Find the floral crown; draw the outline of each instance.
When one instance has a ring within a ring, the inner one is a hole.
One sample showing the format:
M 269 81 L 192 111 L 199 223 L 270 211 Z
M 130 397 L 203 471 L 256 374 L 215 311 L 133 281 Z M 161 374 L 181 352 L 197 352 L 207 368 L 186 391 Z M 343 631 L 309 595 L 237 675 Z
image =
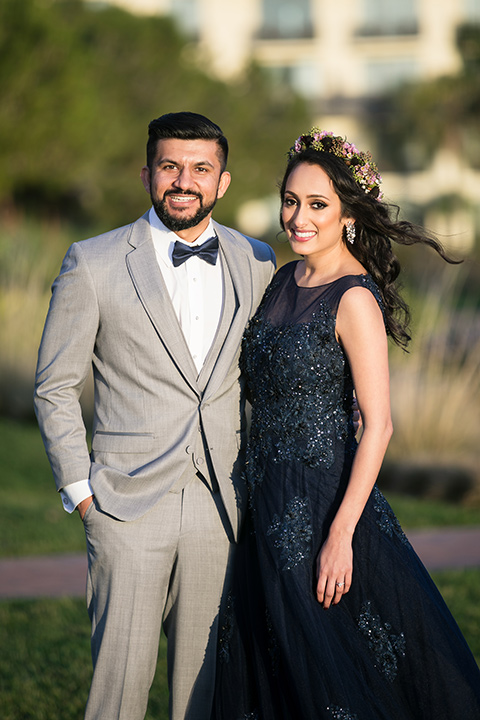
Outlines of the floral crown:
M 288 152 L 289 159 L 310 148 L 318 151 L 332 154 L 344 161 L 354 179 L 362 188 L 364 192 L 379 200 L 383 197 L 380 187 L 382 179 L 377 167 L 370 153 L 360 151 L 351 143 L 339 136 L 334 136 L 332 132 L 321 130 L 314 126 L 309 132 L 299 136 Z

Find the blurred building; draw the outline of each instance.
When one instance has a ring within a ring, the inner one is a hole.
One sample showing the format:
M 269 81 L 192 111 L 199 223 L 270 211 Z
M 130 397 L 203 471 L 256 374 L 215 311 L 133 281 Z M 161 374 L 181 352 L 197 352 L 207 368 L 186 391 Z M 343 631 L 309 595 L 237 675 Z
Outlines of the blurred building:
M 108 0 L 135 13 L 171 15 L 189 40 L 197 61 L 213 74 L 226 81 L 236 81 L 252 60 L 268 72 L 281 93 L 292 88 L 309 102 L 316 122 L 352 139 L 357 145 L 375 150 L 375 138 L 369 135 L 368 112 L 377 97 L 407 81 L 424 81 L 458 73 L 462 62 L 457 46 L 457 29 L 464 24 L 480 24 L 480 0 L 124 0 Z M 463 247 L 471 246 L 475 236 L 475 215 L 467 207 L 478 205 L 480 198 L 480 173 L 469 167 L 465 160 L 444 148 L 439 148 L 439 154 L 428 169 L 406 175 L 384 174 L 384 185 L 387 196 L 397 202 L 431 207 L 428 221 L 433 228 L 460 236 Z M 435 209 L 435 198 L 451 195 L 460 197 L 458 209 L 448 208 L 448 219 L 441 207 Z
M 338 98 L 357 99 L 378 94 L 406 80 L 429 79 L 458 71 L 460 59 L 456 46 L 456 29 L 462 24 L 471 22 L 480 23 L 480 0 L 335 0 L 201 0 L 109 0 L 113 3 L 137 13 L 173 15 L 183 32 L 195 41 L 203 59 L 217 76 L 227 80 L 237 77 L 252 59 L 269 71 L 275 80 L 288 83 L 308 99 L 334 103 Z

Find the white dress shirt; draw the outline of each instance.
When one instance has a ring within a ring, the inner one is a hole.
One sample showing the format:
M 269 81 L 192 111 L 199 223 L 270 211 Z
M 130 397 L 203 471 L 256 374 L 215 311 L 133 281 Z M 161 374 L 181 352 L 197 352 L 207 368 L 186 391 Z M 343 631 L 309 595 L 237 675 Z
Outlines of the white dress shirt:
M 219 324 L 223 301 L 223 281 L 221 263 L 218 257 L 216 264 L 212 265 L 197 256 L 193 256 L 177 267 L 172 266 L 172 253 L 175 242 L 182 240 L 172 231 L 168 230 L 151 207 L 149 218 L 153 242 L 158 263 L 183 333 L 198 372 L 202 369 L 205 359 L 212 344 Z M 189 246 L 199 246 L 216 234 L 211 219 L 208 227 L 193 243 L 183 243 Z
M 178 320 L 198 373 L 200 373 L 215 336 L 220 320 L 223 303 L 223 277 L 220 259 L 213 265 L 194 255 L 177 267 L 173 267 L 172 258 L 173 247 L 176 241 L 184 242 L 174 232 L 169 230 L 158 217 L 153 207 L 149 211 L 150 228 L 157 261 L 173 305 Z M 85 479 L 71 484 L 60 491 L 64 509 L 71 514 L 78 504 L 93 494 L 89 479 Z M 211 219 L 206 229 L 194 242 L 184 244 L 191 246 L 200 245 L 215 235 Z

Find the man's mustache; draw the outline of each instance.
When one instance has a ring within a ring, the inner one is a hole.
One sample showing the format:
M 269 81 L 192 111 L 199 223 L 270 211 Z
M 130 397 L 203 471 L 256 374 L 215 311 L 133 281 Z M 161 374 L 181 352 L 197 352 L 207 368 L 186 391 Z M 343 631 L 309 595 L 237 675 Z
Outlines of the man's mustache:
M 200 201 L 202 201 L 203 197 L 200 193 L 196 191 L 184 190 L 177 190 L 179 191 L 171 190 L 170 191 L 166 190 L 163 197 L 164 199 L 168 196 L 173 195 L 186 195 L 193 196 L 197 197 Z

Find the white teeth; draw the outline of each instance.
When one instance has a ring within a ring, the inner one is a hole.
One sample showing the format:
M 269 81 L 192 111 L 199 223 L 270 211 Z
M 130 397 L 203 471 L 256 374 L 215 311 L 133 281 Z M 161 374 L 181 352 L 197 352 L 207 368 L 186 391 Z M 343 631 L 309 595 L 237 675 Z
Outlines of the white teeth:
M 193 196 L 183 196 L 185 195 L 180 196 L 176 196 L 170 195 L 171 199 L 175 202 L 189 202 L 196 198 Z
M 298 231 L 294 231 L 294 234 L 298 237 L 302 238 L 313 237 L 315 233 L 311 231 L 305 232 Z

